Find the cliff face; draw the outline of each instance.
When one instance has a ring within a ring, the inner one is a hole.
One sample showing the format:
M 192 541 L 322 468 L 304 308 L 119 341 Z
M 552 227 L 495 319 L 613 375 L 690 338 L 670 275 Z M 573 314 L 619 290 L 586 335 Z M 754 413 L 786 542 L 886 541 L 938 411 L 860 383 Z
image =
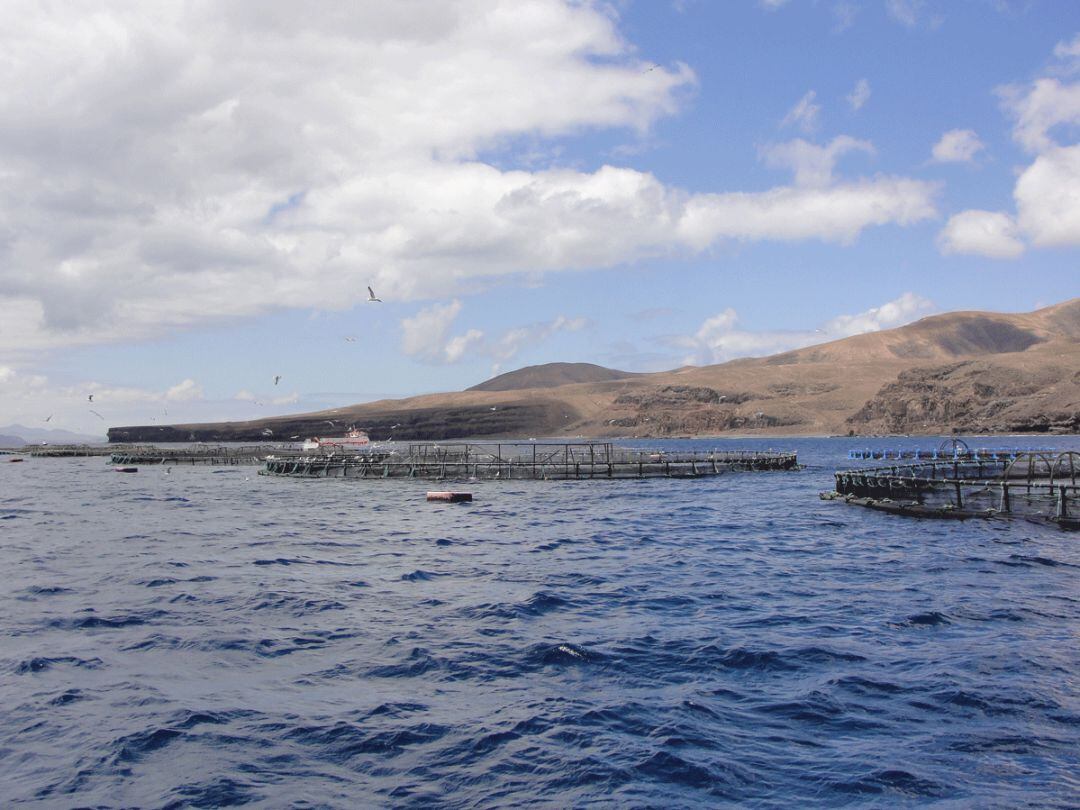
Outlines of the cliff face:
M 374 440 L 439 440 L 473 438 L 563 436 L 574 437 L 718 435 L 725 432 L 783 434 L 996 432 L 1080 432 L 1080 298 L 1035 312 L 1015 315 L 971 312 L 938 315 L 897 329 L 865 334 L 768 357 L 742 359 L 714 366 L 690 367 L 650 374 L 630 374 L 587 364 L 552 364 L 513 371 L 466 391 L 368 403 L 325 411 L 249 422 L 112 428 L 110 441 L 230 441 L 285 440 L 337 433 L 351 425 L 366 429 Z
M 1051 365 L 1030 370 L 1010 368 L 984 361 L 970 361 L 948 365 L 913 369 L 899 373 L 897 380 L 886 385 L 846 421 L 859 432 L 939 433 L 951 430 L 968 433 L 999 432 L 1080 432 L 1080 371 L 1063 366 Z

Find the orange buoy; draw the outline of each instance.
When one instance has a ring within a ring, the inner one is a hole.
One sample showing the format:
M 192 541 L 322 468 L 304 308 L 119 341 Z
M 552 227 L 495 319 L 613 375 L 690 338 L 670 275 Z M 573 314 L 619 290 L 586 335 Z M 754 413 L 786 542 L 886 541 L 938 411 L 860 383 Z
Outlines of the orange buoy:
M 429 491 L 426 495 L 427 501 L 458 502 L 472 502 L 472 494 L 465 492 L 439 491 Z

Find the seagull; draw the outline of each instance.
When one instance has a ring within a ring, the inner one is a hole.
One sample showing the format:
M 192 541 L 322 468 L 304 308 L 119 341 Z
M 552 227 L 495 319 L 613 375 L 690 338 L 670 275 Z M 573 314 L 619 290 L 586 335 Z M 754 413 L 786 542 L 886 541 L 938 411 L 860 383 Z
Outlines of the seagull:
M 268 437 L 273 435 L 273 431 L 271 429 L 267 428 L 262 430 L 261 435 L 266 436 Z
M 281 375 L 275 375 L 274 378 L 274 385 L 277 386 L 281 378 Z
M 367 288 L 369 295 L 367 300 L 370 304 L 370 302 L 382 302 L 380 298 L 376 297 L 373 290 L 371 286 L 368 286 Z
M 401 426 L 399 422 L 398 424 L 392 425 L 390 429 L 392 430 L 397 428 Z
M 352 343 L 356 342 L 357 338 L 354 336 L 347 336 L 343 339 L 347 342 Z
M 43 422 L 44 421 L 47 422 L 51 421 L 51 420 L 53 416 L 51 413 L 48 417 L 44 418 Z
M 493 406 L 491 408 L 490 406 L 490 411 L 497 411 L 497 407 Z
M 101 414 L 96 411 L 92 409 L 90 409 L 91 414 L 92 413 L 100 419 L 104 421 L 105 419 Z
M 88 402 L 93 402 L 93 394 L 89 394 L 88 397 Z
M 642 72 L 643 74 L 648 73 L 658 68 L 660 66 L 654 63 L 650 65 L 650 67 L 643 71 Z

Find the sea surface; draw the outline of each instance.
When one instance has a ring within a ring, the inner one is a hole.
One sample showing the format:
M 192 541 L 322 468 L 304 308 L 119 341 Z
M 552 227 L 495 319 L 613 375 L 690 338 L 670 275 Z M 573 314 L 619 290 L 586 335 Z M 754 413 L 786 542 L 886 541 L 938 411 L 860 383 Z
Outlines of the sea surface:
M 800 807 L 868 806 L 1063 807 L 1080 806 L 1080 534 L 1029 522 L 924 522 L 817 499 L 853 446 L 936 446 L 937 439 L 638 442 L 655 448 L 794 448 L 807 468 L 799 472 L 734 473 L 695 481 L 474 482 L 472 505 L 426 503 L 426 481 L 306 481 L 259 477 L 255 468 L 141 468 L 137 475 L 115 474 L 103 458 L 0 462 L 0 806 L 64 807 Z M 1080 447 L 1077 438 L 987 438 L 976 445 Z

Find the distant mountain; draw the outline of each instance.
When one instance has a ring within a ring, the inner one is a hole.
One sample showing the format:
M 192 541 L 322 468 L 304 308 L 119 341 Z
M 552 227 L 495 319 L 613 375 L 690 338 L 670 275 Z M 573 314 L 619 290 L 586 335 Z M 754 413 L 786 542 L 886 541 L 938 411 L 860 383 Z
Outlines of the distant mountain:
M 24 446 L 25 442 L 21 437 L 3 434 L 0 434 L 0 447 L 12 448 Z
M 18 440 L 17 445 L 25 443 L 38 444 L 45 442 L 52 444 L 83 444 L 102 443 L 106 441 L 105 437 L 80 434 L 60 429 L 46 429 L 25 427 L 17 424 L 0 427 L 0 433 Z
M 700 436 L 727 434 L 796 435 L 906 433 L 1080 432 L 1080 298 L 1030 313 L 957 312 L 933 316 L 896 329 L 863 334 L 772 356 L 647 374 L 631 374 L 588 364 L 555 363 L 519 369 L 465 391 L 374 402 L 325 411 L 248 422 L 114 428 L 109 433 L 111 441 L 158 440 L 258 440 L 267 428 L 277 437 L 325 434 L 327 421 L 366 428 L 374 440 L 439 440 L 463 438 L 541 437 Z
M 576 363 L 554 362 L 546 364 L 526 367 L 494 377 L 485 382 L 467 389 L 469 391 L 504 391 L 543 388 L 551 388 L 574 383 L 593 383 L 624 379 L 641 375 L 636 373 L 616 370 L 589 363 Z

